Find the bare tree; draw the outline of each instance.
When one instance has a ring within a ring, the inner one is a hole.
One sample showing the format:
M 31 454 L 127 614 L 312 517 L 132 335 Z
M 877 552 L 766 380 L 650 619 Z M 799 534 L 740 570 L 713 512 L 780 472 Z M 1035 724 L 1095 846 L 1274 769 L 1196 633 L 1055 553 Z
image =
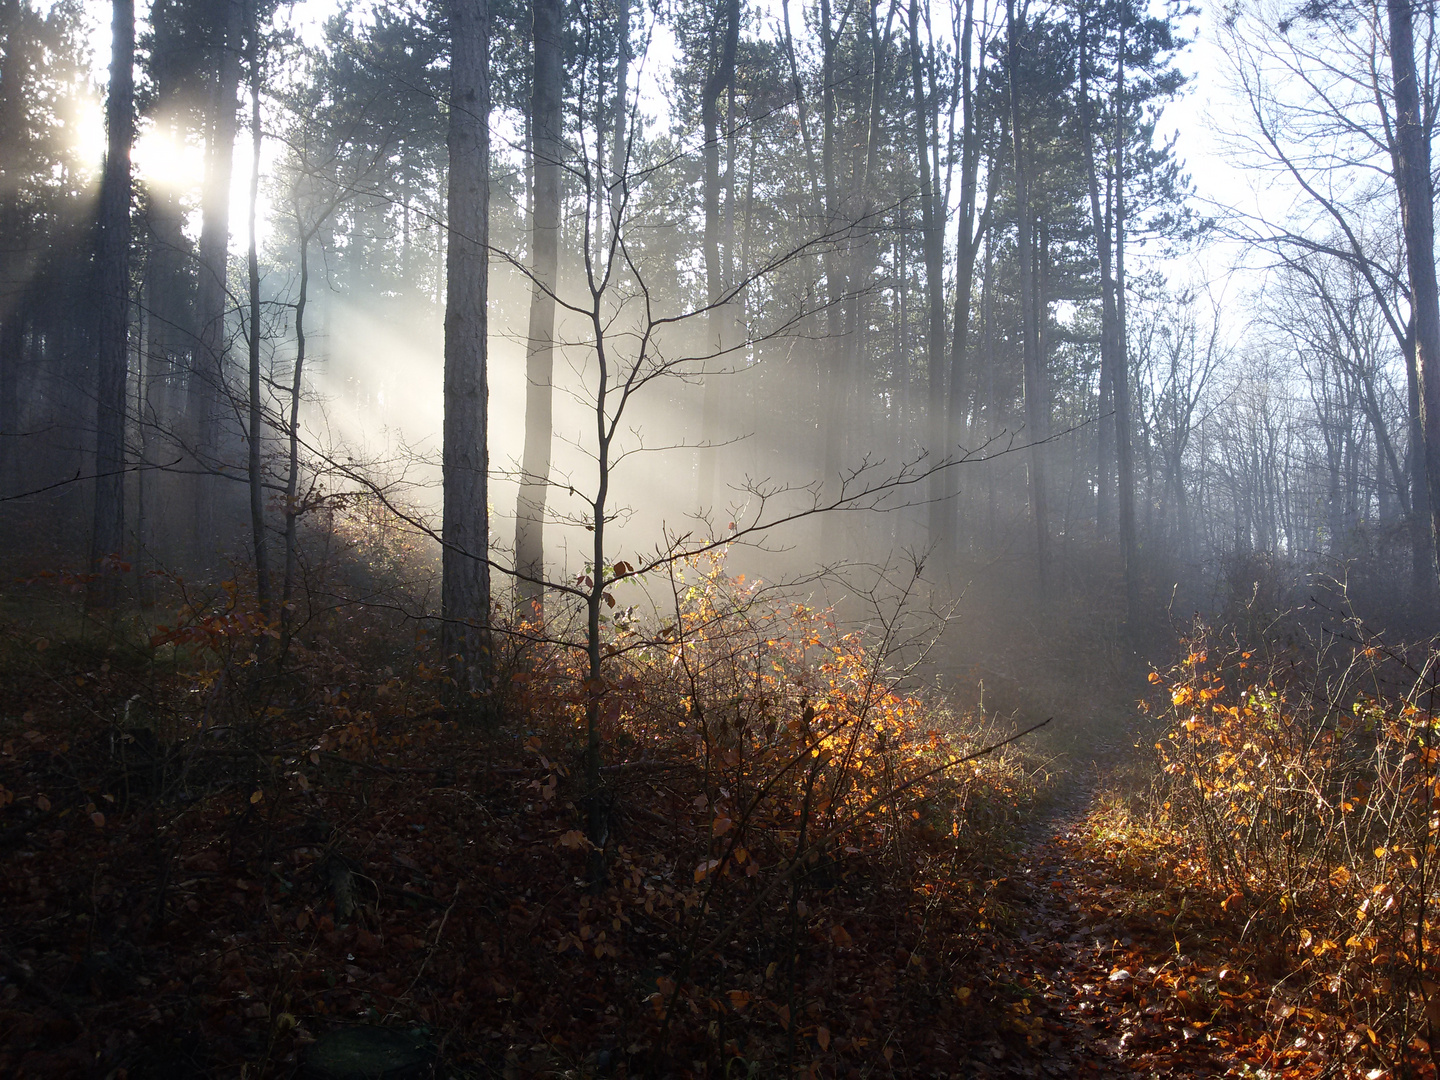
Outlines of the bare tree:
M 1431 24 L 1425 24 L 1426 47 L 1417 55 L 1412 12 L 1407 4 L 1317 2 L 1302 6 L 1265 4 L 1237 8 L 1227 23 L 1226 51 L 1233 61 L 1234 80 L 1248 112 L 1248 127 L 1231 133 L 1240 159 L 1271 174 L 1270 185 L 1287 196 L 1268 203 L 1291 208 L 1285 216 L 1233 208 L 1231 230 L 1250 243 L 1278 253 L 1286 265 L 1311 255 L 1341 262 L 1354 269 L 1407 359 L 1413 582 L 1419 596 L 1432 597 L 1436 586 L 1433 485 L 1427 464 L 1433 435 L 1427 418 L 1423 336 L 1432 335 L 1434 266 L 1427 116 L 1432 115 L 1436 85 L 1435 51 L 1431 45 Z M 1396 233 L 1397 220 L 1405 241 L 1397 259 L 1386 240 Z M 1306 33 L 1290 32 L 1302 22 Z

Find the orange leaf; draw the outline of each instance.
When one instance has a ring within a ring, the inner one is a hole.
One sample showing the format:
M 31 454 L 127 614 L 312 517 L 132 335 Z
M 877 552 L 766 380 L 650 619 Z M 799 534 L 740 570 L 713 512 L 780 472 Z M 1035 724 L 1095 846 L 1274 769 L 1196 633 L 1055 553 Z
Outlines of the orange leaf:
M 715 819 L 713 827 L 714 836 L 724 836 L 733 826 L 732 820 L 727 816 L 721 815 Z
M 831 1038 L 830 1032 L 828 1028 L 822 1025 L 817 1028 L 816 1037 L 822 1051 L 827 1051 Z
M 750 1001 L 750 996 L 746 991 L 740 990 L 732 990 L 727 992 L 731 1003 L 732 1008 L 738 1011 L 747 1007 Z
M 90 818 L 97 827 L 103 827 L 105 823 L 105 817 L 103 813 L 96 811 L 90 815 Z

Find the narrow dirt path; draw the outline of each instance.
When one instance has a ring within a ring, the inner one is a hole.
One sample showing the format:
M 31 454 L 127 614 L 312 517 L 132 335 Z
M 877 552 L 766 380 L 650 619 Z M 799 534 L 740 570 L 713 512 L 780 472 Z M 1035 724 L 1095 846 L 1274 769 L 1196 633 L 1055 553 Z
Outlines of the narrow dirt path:
M 1187 962 L 1162 892 L 1147 894 L 1118 883 L 1113 865 L 1096 852 L 1093 837 L 1105 760 L 1085 769 L 1064 787 L 1047 813 L 1028 827 L 1009 879 L 1003 883 L 1002 931 L 994 938 L 989 1003 L 1004 1014 L 997 1035 L 971 1062 L 975 1075 L 1017 1077 L 1223 1076 L 1238 1064 L 1206 1034 L 1207 1022 L 1193 1022 L 1170 990 Z

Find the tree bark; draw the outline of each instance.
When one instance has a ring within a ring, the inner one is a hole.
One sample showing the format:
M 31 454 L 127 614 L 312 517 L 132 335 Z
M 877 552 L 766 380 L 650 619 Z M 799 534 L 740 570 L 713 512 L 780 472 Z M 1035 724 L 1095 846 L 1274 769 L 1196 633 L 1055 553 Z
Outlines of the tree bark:
M 1040 596 L 1048 591 L 1050 574 L 1048 515 L 1044 452 L 1048 421 L 1044 408 L 1045 397 L 1040 363 L 1037 301 L 1035 281 L 1033 225 L 1030 206 L 1028 164 L 1026 158 L 1018 82 L 1019 48 L 1014 0 L 1007 0 L 1007 58 L 1013 151 L 1015 200 L 1017 224 L 1017 255 L 1021 288 L 1022 328 L 1022 346 L 1026 432 L 1029 443 L 1029 485 L 1036 546 L 1036 574 Z
M 269 558 L 264 509 L 265 500 L 262 449 L 264 430 L 261 360 L 261 302 L 257 228 L 257 216 L 263 135 L 260 102 L 261 79 L 258 12 L 252 3 L 251 9 L 253 21 L 250 27 L 249 60 L 251 88 L 251 175 L 249 188 L 247 265 L 249 312 L 248 327 L 248 409 L 247 470 L 256 584 L 257 607 L 263 618 L 271 618 L 272 599 Z
M 527 345 L 525 431 L 516 521 L 516 603 L 521 612 L 538 614 L 543 607 L 544 527 L 551 459 L 555 314 L 559 247 L 562 140 L 560 27 L 562 11 L 560 0 L 533 0 L 533 68 L 531 106 L 533 141 L 532 283 Z
M 1096 159 L 1093 115 L 1088 76 L 1090 62 L 1089 25 L 1086 11 L 1082 8 L 1080 19 L 1079 86 L 1081 127 L 1087 162 L 1087 179 L 1093 231 L 1096 239 L 1100 276 L 1102 308 L 1100 347 L 1100 413 L 1097 431 L 1097 453 L 1096 532 L 1102 538 L 1112 535 L 1113 517 L 1112 463 L 1115 451 L 1114 379 L 1117 312 L 1116 308 L 1109 207 L 1102 211 L 1099 186 L 1099 165 Z M 1107 191 L 1113 191 L 1113 186 L 1107 183 Z
M 722 184 L 720 177 L 719 101 L 721 93 L 734 84 L 741 7 L 738 0 L 724 0 L 722 31 L 724 35 L 718 56 L 714 56 L 701 96 L 703 135 L 703 247 L 706 265 L 707 302 L 711 305 L 706 318 L 708 340 L 701 354 L 706 357 L 722 358 L 729 343 L 726 339 L 726 314 L 719 305 L 729 275 L 722 259 L 719 195 Z M 698 466 L 697 505 L 703 513 L 713 505 L 720 422 L 721 392 L 717 374 L 714 370 L 704 376 L 701 435 Z M 730 254 L 727 246 L 723 257 L 727 262 Z
M 956 281 L 945 422 L 951 447 L 968 440 L 966 397 L 969 379 L 968 358 L 969 331 L 975 266 L 980 246 L 989 229 L 999 172 L 990 177 L 984 210 L 977 215 L 978 185 L 981 150 L 981 123 L 978 88 L 984 76 L 983 56 L 972 80 L 971 67 L 974 50 L 974 0 L 964 0 L 959 54 L 963 118 L 960 153 L 961 171 L 956 237 Z M 950 469 L 947 474 L 945 489 L 947 532 L 953 541 L 959 536 L 960 491 L 958 470 Z
M 941 197 L 937 197 L 938 177 L 932 176 L 932 149 L 929 136 L 932 128 L 931 107 L 938 107 L 938 101 L 926 101 L 924 63 L 919 36 L 919 0 L 911 0 L 909 11 L 909 51 L 915 126 L 915 147 L 919 166 L 922 245 L 926 282 L 926 358 L 928 378 L 926 448 L 933 468 L 950 457 L 945 420 L 945 336 L 943 247 L 945 215 Z M 937 471 L 930 475 L 928 525 L 930 547 L 938 550 L 947 544 L 946 473 Z
M 109 558 L 120 554 L 124 545 L 124 446 L 128 358 L 130 210 L 132 184 L 130 154 L 134 131 L 134 64 L 135 30 L 133 0 L 112 0 L 112 50 L 107 106 L 107 151 L 101 191 L 97 265 L 99 311 L 97 413 L 94 516 L 90 563 L 93 576 L 87 590 L 87 607 L 112 609 L 118 601 L 120 580 L 117 568 L 106 563 Z
M 229 200 L 238 117 L 238 90 L 241 78 L 240 52 L 243 21 L 243 0 L 218 0 L 225 15 L 217 31 L 217 75 L 212 98 L 202 199 L 202 220 L 198 251 L 198 282 L 196 318 L 199 339 L 190 380 L 188 437 L 197 467 L 194 483 L 191 557 L 205 566 L 214 556 L 219 536 L 216 526 L 215 483 L 205 472 L 215 464 L 219 440 L 220 400 L 224 385 L 226 354 L 225 318 L 228 305 Z
M 287 454 L 284 549 L 285 553 L 280 608 L 280 656 L 286 655 L 295 624 L 295 617 L 292 608 L 299 567 L 298 525 L 300 513 L 298 502 L 299 474 L 299 449 L 298 420 L 307 346 L 305 323 L 309 286 L 309 244 L 312 234 L 303 223 L 297 200 L 295 215 L 297 221 L 299 277 L 295 307 L 295 332 L 296 352 L 292 373 L 287 430 L 288 445 Z
M 1437 285 L 1434 251 L 1433 189 L 1430 147 L 1421 110 L 1410 0 L 1387 0 L 1395 113 L 1395 181 L 1401 209 L 1410 286 L 1419 411 L 1430 513 L 1426 551 L 1425 598 L 1432 598 L 1435 590 L 1434 551 L 1440 528 L 1440 289 Z
M 1121 21 L 1116 64 L 1114 176 L 1115 193 L 1115 316 L 1112 364 L 1116 443 L 1119 532 L 1125 586 L 1127 623 L 1133 628 L 1138 616 L 1139 593 L 1134 495 L 1134 468 L 1131 435 L 1131 416 L 1127 332 L 1126 328 L 1124 163 L 1125 127 L 1124 77 L 1125 73 L 1125 26 Z
M 1411 576 L 1417 597 L 1424 603 L 1428 603 L 1434 590 L 1435 578 L 1435 545 L 1432 532 L 1431 502 L 1427 474 L 1424 432 L 1421 421 L 1421 394 L 1412 318 L 1404 349 L 1407 379 L 1407 470 L 1410 489 L 1410 531 L 1412 546 Z
M 490 674 L 490 606 L 487 415 L 488 186 L 489 182 L 489 0 L 448 0 L 452 52 L 448 142 L 447 240 L 444 369 L 442 576 L 442 650 L 459 693 L 486 690 Z
M 627 130 L 629 109 L 628 90 L 629 85 L 631 0 L 617 0 L 616 35 L 617 39 L 616 80 L 613 103 L 612 134 L 612 145 L 608 199 L 612 240 L 619 233 L 624 206 L 629 170 L 629 138 Z

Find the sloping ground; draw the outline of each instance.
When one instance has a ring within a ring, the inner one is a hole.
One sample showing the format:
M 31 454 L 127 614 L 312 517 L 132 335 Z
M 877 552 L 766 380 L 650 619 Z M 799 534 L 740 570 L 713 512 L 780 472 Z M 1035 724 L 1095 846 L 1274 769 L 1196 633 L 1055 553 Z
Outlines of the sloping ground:
M 90 663 L 10 688 L 0 754 L 0 1075 L 23 1077 L 293 1076 L 320 1034 L 362 1023 L 421 1032 L 454 1077 L 721 1076 L 1388 1076 L 1376 1035 L 1344 1014 L 1343 1002 L 1288 994 L 1285 944 L 1262 935 L 1204 886 L 1180 836 L 1128 821 L 1120 802 L 1096 802 L 1094 773 L 1071 782 L 1041 816 L 1021 769 L 997 770 L 954 789 L 964 806 L 949 820 L 925 805 L 895 807 L 786 877 L 780 852 L 759 830 L 721 888 L 702 871 L 717 825 L 702 762 L 636 759 L 613 771 L 609 879 L 600 891 L 588 889 L 576 780 L 524 731 L 490 734 L 402 711 L 357 726 L 362 695 L 289 712 L 262 748 L 230 732 L 172 746 L 114 723 L 146 674 Z
M 455 1076 L 720 1075 L 725 1069 L 841 1075 L 880 1069 L 900 1075 L 948 1073 L 1027 1032 L 1000 979 L 983 974 L 1006 939 L 1000 897 L 1009 888 L 955 843 L 928 838 L 918 826 L 877 853 L 838 852 L 688 966 L 683 959 L 695 941 L 713 941 L 742 904 L 699 918 L 694 875 L 676 859 L 706 822 L 685 775 L 636 775 L 615 818 L 622 835 L 601 894 L 584 887 L 585 854 L 570 842 L 577 816 L 556 773 L 541 765 L 499 765 L 449 730 L 411 744 L 402 759 L 355 764 L 327 752 L 312 769 L 304 797 L 237 781 L 186 803 L 157 805 L 99 790 L 120 786 L 98 747 L 76 748 L 37 726 L 0 742 L 3 783 L 18 796 L 5 811 L 0 861 L 5 919 L 0 938 L 0 1074 L 37 1077 L 289 1075 L 315 1037 L 337 1026 L 363 1023 L 424 1028 Z

